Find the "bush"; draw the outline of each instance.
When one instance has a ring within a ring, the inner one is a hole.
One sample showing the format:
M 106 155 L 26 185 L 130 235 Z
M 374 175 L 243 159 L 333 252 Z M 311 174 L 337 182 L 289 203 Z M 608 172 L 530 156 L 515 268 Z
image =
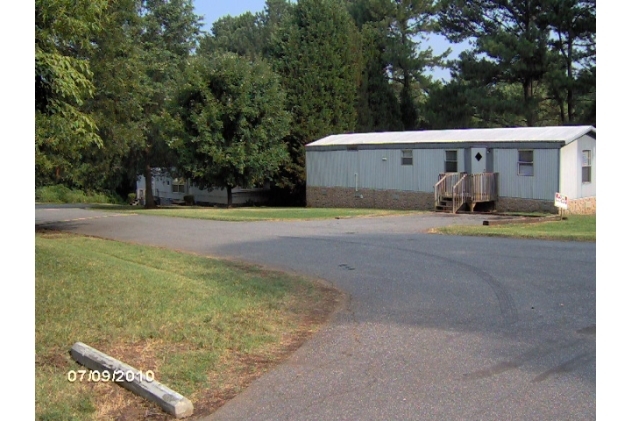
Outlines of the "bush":
M 194 199 L 194 195 L 185 195 L 183 198 L 185 205 L 189 206 L 193 206 L 195 203 Z
M 128 196 L 128 203 L 132 204 L 133 203 L 136 201 L 136 194 L 134 193 L 129 193 Z
M 79 190 L 69 188 L 63 185 L 55 185 L 36 188 L 35 195 L 35 200 L 38 202 L 53 203 L 114 203 L 112 204 L 122 203 L 122 199 L 116 195 L 106 193 L 94 192 L 86 192 Z

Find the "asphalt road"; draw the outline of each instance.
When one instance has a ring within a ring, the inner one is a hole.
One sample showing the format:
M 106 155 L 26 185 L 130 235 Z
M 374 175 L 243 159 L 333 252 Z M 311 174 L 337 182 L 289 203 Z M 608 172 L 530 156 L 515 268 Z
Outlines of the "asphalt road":
M 247 390 L 206 419 L 211 420 L 592 420 L 596 418 L 596 244 L 429 235 L 424 232 L 431 227 L 455 223 L 481 223 L 481 216 L 424 215 L 295 222 L 219 222 L 147 216 L 133 216 L 69 208 L 48 209 L 37 207 L 35 223 L 83 234 L 185 250 L 207 255 L 229 256 L 278 268 L 303 273 L 330 281 L 348 294 L 348 303 L 332 321 L 285 362 L 253 383 Z

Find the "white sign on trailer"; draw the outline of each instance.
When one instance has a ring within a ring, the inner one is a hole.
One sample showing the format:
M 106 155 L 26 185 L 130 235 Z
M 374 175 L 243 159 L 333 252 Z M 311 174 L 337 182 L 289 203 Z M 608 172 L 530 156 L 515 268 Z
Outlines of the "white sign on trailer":
M 562 209 L 567 210 L 568 208 L 568 201 L 567 196 L 561 194 L 557 192 L 556 194 L 555 192 L 555 201 L 554 205 Z

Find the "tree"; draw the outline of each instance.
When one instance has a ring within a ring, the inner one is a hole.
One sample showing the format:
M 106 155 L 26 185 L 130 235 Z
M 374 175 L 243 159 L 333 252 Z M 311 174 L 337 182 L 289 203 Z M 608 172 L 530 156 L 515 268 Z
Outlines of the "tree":
M 428 99 L 424 105 L 423 112 L 426 122 L 424 128 L 432 130 L 457 129 L 463 129 L 475 127 L 475 109 L 470 100 L 470 95 L 471 91 L 463 81 L 457 79 L 453 79 L 444 85 L 438 85 L 429 92 Z
M 232 52 L 251 59 L 260 58 L 263 52 L 265 40 L 264 35 L 262 17 L 260 13 L 254 14 L 247 12 L 236 17 L 228 16 L 223 17 L 212 24 L 212 34 L 208 34 L 200 40 L 199 54 L 211 54 L 219 51 L 228 52 Z
M 595 70 L 596 5 L 594 0 L 549 0 L 550 5 L 547 9 L 547 18 L 552 30 L 552 34 L 549 44 L 554 55 L 553 68 L 546 78 L 548 88 L 559 110 L 559 118 L 563 124 L 576 122 L 579 118 L 577 111 L 578 103 L 582 101 L 591 102 L 596 87 Z
M 535 94 L 537 83 L 541 81 L 550 67 L 550 59 L 548 50 L 549 28 L 546 12 L 549 0 L 443 0 L 441 4 L 440 23 L 445 35 L 453 42 L 461 42 L 470 38 L 475 46 L 473 51 L 460 54 L 460 76 L 474 85 L 487 87 L 519 83 L 522 90 L 522 109 L 526 126 L 535 126 L 539 99 Z
M 283 18 L 290 14 L 291 4 L 288 0 L 267 0 L 264 11 L 255 13 L 247 12 L 238 16 L 225 16 L 213 23 L 211 34 L 207 34 L 201 39 L 198 54 L 212 54 L 216 52 L 232 52 L 248 58 L 268 58 L 270 51 L 271 41 Z
M 362 34 L 363 42 L 362 54 L 364 60 L 358 105 L 360 109 L 358 126 L 363 130 L 411 130 L 419 128 L 420 124 L 419 106 L 429 90 L 434 84 L 426 71 L 437 66 L 444 66 L 443 60 L 449 54 L 449 50 L 436 56 L 431 48 L 423 46 L 428 34 L 437 30 L 435 17 L 437 10 L 435 0 L 353 0 L 349 2 L 349 10 Z
M 176 98 L 176 115 L 180 129 L 171 145 L 179 155 L 179 170 L 200 188 L 226 188 L 228 196 L 228 206 L 232 206 L 232 189 L 237 186 L 250 187 L 261 185 L 272 178 L 289 158 L 282 138 L 289 132 L 290 115 L 285 111 L 285 95 L 281 88 L 279 79 L 266 64 L 258 60 L 251 61 L 233 54 L 227 53 L 215 56 L 201 56 L 191 62 L 186 70 L 184 80 Z
M 356 131 L 361 132 L 388 131 L 395 131 L 402 130 L 403 126 L 398 95 L 394 85 L 390 80 L 388 70 L 391 65 L 386 56 L 387 52 L 386 47 L 387 42 L 384 36 L 384 26 L 380 21 L 363 24 L 361 31 L 362 41 L 362 68 L 360 84 L 358 90 Z
M 35 0 L 35 115 L 36 119 L 35 152 L 36 185 L 64 182 L 73 183 L 73 178 L 69 171 L 80 158 L 82 149 L 91 144 L 101 144 L 96 125 L 92 117 L 81 110 L 84 101 L 93 94 L 92 73 L 85 55 L 92 47 L 91 40 L 101 29 L 100 20 L 108 4 L 107 0 Z
M 287 93 L 287 108 L 292 114 L 291 133 L 285 138 L 292 159 L 277 181 L 280 186 L 291 188 L 304 202 L 305 172 L 305 154 L 304 145 L 327 135 L 352 131 L 356 124 L 355 102 L 360 75 L 360 40 L 358 31 L 344 6 L 335 0 L 301 0 L 292 9 L 291 15 L 284 20 L 277 32 L 272 50 L 271 60 L 277 73 L 281 75 L 283 86 Z
M 357 102 L 357 120 L 356 131 L 361 132 L 386 131 L 397 131 L 403 129 L 398 94 L 390 78 L 390 71 L 392 67 L 390 47 L 390 0 L 354 0 L 348 2 L 348 10 L 361 33 L 362 44 L 361 53 L 361 76 Z
M 83 189 L 117 191 L 124 197 L 131 191 L 135 191 L 136 169 L 130 159 L 130 152 L 141 147 L 144 141 L 143 126 L 143 113 L 144 99 L 142 87 L 145 69 L 142 44 L 137 42 L 142 30 L 142 19 L 136 10 L 137 0 L 119 0 L 112 3 L 102 21 L 103 31 L 93 38 L 94 47 L 88 56 L 93 73 L 94 96 L 85 102 L 83 109 L 92 116 L 98 127 L 98 134 L 103 140 L 102 147 L 90 146 L 82 154 L 81 162 L 73 167 L 79 184 Z
M 141 0 L 139 12 L 142 19 L 141 30 L 138 39 L 142 44 L 142 61 L 145 67 L 144 74 L 138 93 L 143 98 L 141 123 L 143 138 L 136 149 L 132 151 L 133 161 L 141 168 L 145 178 L 145 207 L 155 207 L 152 189 L 152 166 L 169 166 L 174 163 L 171 151 L 165 143 L 166 133 L 164 129 L 169 120 L 167 105 L 176 88 L 176 78 L 185 69 L 187 60 L 197 44 L 201 18 L 195 14 L 191 0 Z
M 431 78 L 425 74 L 425 69 L 443 65 L 444 60 L 450 52 L 449 50 L 438 56 L 435 56 L 431 47 L 423 49 L 419 47 L 422 41 L 427 41 L 427 34 L 436 31 L 435 16 L 437 12 L 437 2 L 433 0 L 395 0 L 391 5 L 393 18 L 390 25 L 392 73 L 393 80 L 400 84 L 400 103 L 402 122 L 405 130 L 419 129 L 419 112 L 415 92 L 425 93 L 432 83 Z

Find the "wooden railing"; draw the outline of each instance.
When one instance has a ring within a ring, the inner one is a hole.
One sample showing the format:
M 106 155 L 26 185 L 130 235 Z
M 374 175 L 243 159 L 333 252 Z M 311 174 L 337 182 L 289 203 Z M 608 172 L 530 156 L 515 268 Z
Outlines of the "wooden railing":
M 435 195 L 435 206 L 438 208 L 444 199 L 450 199 L 452 202 L 452 212 L 455 213 L 466 203 L 473 205 L 480 202 L 489 202 L 498 200 L 498 173 L 481 173 L 477 174 L 457 173 L 445 173 L 439 175 L 439 181 L 434 185 Z
M 453 213 L 455 213 L 461 208 L 463 204 L 469 201 L 470 193 L 470 179 L 467 174 L 464 174 L 459 180 L 452 188 L 452 197 Z
M 469 179 L 471 196 L 470 199 L 472 203 L 494 201 L 498 199 L 498 173 L 481 173 L 470 175 Z
M 435 184 L 434 188 L 435 194 L 435 203 L 437 207 L 442 198 L 452 198 L 453 187 L 464 173 L 440 173 L 439 176 L 439 181 Z

